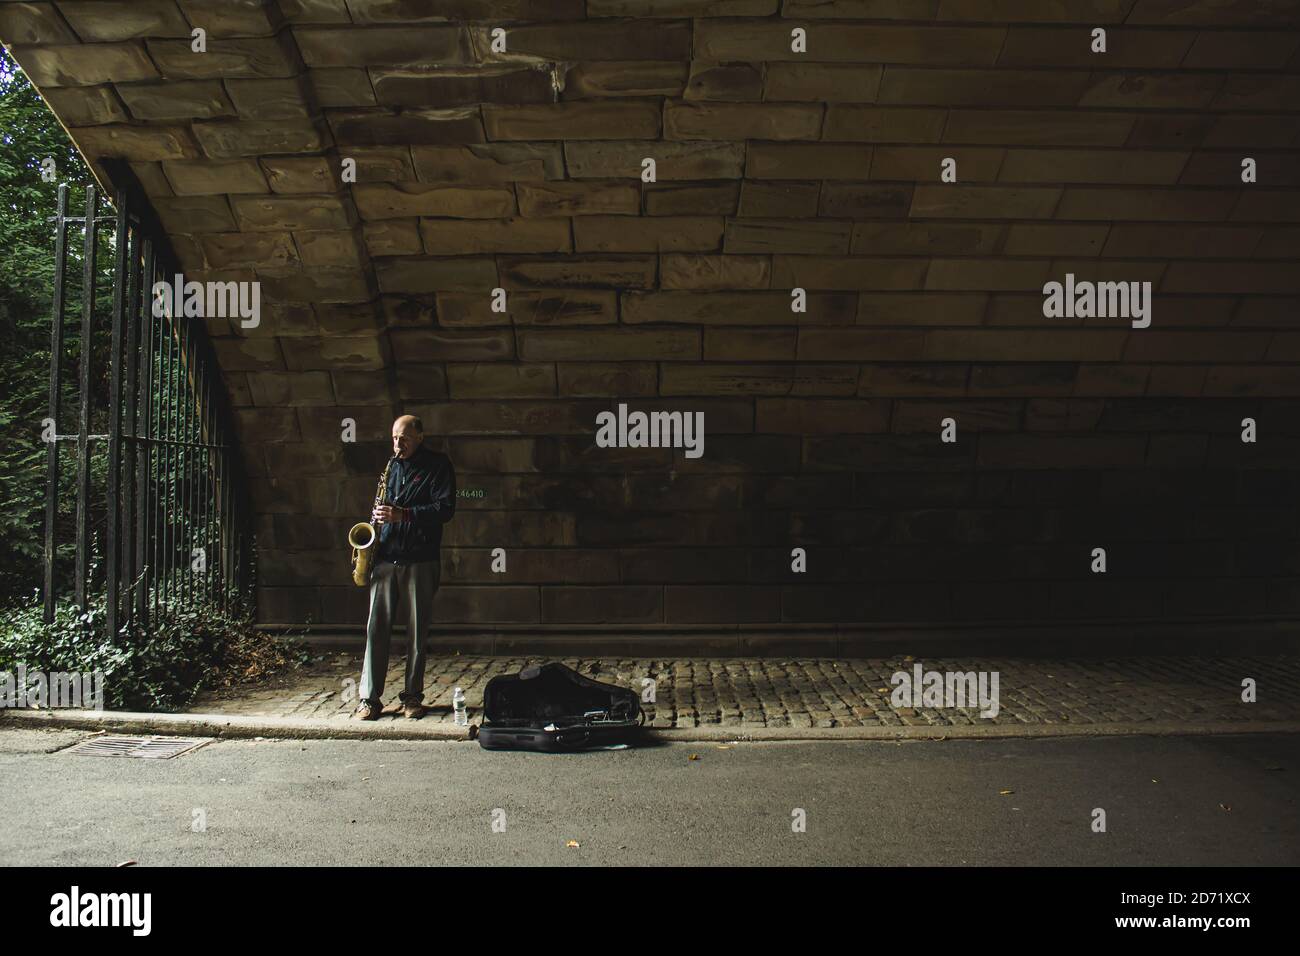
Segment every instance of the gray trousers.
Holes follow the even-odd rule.
[[[421,702],[423,698],[425,662],[425,650],[432,613],[432,603],[440,579],[440,562],[432,561],[400,566],[391,562],[381,561],[373,566],[370,587],[370,607],[367,628],[367,643],[359,693],[360,700],[381,701],[388,667],[392,621],[397,610],[399,588],[406,601],[409,646],[406,659],[405,684],[400,699]]]

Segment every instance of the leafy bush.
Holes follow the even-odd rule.
[[[275,640],[255,629],[249,614],[227,613],[211,607],[188,608],[172,605],[161,606],[151,627],[125,627],[112,642],[105,635],[103,601],[97,599],[84,614],[71,605],[58,608],[53,624],[44,624],[39,599],[0,613],[0,670],[14,673],[21,664],[29,671],[103,672],[106,709],[141,711],[179,710],[189,705],[200,691],[259,681],[310,661],[310,651],[296,639]]]

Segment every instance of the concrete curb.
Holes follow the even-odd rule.
[[[403,719],[363,722],[351,719],[335,721],[312,718],[280,718],[211,714],[0,710],[0,728],[15,727],[234,738],[432,740],[437,741],[469,740],[466,730],[441,722],[410,721]],[[1246,721],[1190,724],[1172,722],[1061,724],[990,724],[937,727],[929,726],[810,728],[701,727],[676,729],[647,729],[651,739],[673,742],[758,741],[933,740],[1130,736],[1181,736],[1300,733],[1300,721]]]

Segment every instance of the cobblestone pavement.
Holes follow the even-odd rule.
[[[653,680],[654,702],[643,703],[649,725],[657,728],[728,727],[776,727],[945,726],[983,724],[1112,724],[1154,722],[1213,723],[1300,720],[1300,657],[1206,658],[1141,658],[1085,660],[896,657],[876,659],[607,659],[559,658],[585,675],[645,692],[644,678]],[[189,709],[191,713],[349,720],[354,709],[362,659],[359,652],[327,651],[278,687],[261,687],[236,696],[204,696]],[[488,679],[555,658],[477,656],[429,656],[424,701],[433,708],[421,721],[451,721],[451,700],[455,686],[464,687],[471,720],[476,723]],[[999,709],[996,717],[980,717],[980,707],[893,707],[891,676],[900,670],[912,675],[918,663],[927,672],[997,672]],[[385,705],[394,704],[402,685],[404,658],[395,657],[386,680]],[[1257,682],[1257,703],[1244,703],[1241,698],[1246,677]],[[399,715],[384,715],[380,721],[405,720]]]

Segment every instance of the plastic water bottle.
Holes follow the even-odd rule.
[[[468,726],[468,721],[466,703],[466,699],[462,688],[458,686],[454,690],[453,699],[454,721],[456,726]]]

